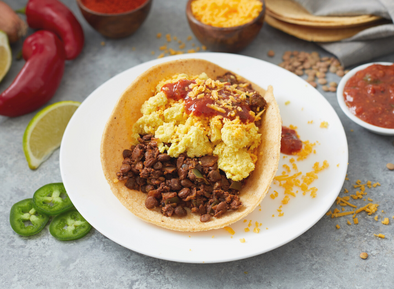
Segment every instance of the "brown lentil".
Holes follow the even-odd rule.
[[[328,84],[332,87],[337,87],[337,83],[335,82],[331,82]]]
[[[319,78],[318,81],[318,83],[323,85],[327,83],[327,80],[324,78]]]
[[[325,85],[323,85],[322,88],[322,90],[327,92],[328,90],[329,92],[329,87]]]
[[[344,71],[342,70],[338,70],[336,73],[337,76],[342,77],[344,76]]]
[[[317,87],[317,86],[316,82],[312,81],[309,81],[307,82],[315,88]]]
[[[336,92],[336,87],[334,87],[330,86],[329,89],[330,92]]]
[[[360,255],[360,258],[365,259],[369,258],[368,257],[368,254],[366,252],[362,252]]]
[[[267,54],[269,57],[274,57],[275,56],[275,52],[273,50],[269,50]]]
[[[386,167],[390,170],[394,170],[394,164],[392,163],[387,163]]]

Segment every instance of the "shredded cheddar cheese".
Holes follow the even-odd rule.
[[[322,123],[321,121],[320,128],[328,128],[328,122],[324,121]]]
[[[389,218],[384,218],[384,219],[381,223],[385,225],[389,225]]]
[[[216,27],[230,27],[239,26],[250,22],[257,17],[262,10],[262,2],[255,0],[194,0],[191,4],[192,13],[197,20],[205,24]]]
[[[235,231],[230,227],[224,227],[224,229],[232,235],[236,234],[235,233]]]
[[[245,243],[246,242],[244,238],[241,238],[240,241],[241,243]]]
[[[385,237],[385,235],[381,234],[374,234],[374,236],[384,239]]]

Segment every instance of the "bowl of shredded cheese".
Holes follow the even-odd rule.
[[[187,18],[191,29],[198,40],[207,47],[210,51],[233,52],[237,52],[242,50],[252,42],[258,34],[263,25],[265,13],[265,4],[264,0],[189,0],[187,4],[186,11]]]

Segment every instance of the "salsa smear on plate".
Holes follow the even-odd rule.
[[[366,122],[373,125],[385,128],[394,128],[394,65],[389,66],[374,64],[358,72],[352,77],[348,81],[345,86],[343,95],[346,104],[354,115]]]
[[[295,154],[301,151],[302,147],[302,142],[299,138],[296,131],[285,126],[282,126],[281,143],[281,153],[290,155]]]

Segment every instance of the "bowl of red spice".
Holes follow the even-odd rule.
[[[108,38],[123,38],[131,35],[140,27],[147,17],[151,8],[152,0],[76,0],[82,14],[87,22],[102,35]]]

